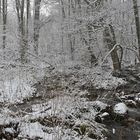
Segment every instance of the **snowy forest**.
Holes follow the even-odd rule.
[[[0,140],[140,140],[140,0],[0,0]]]

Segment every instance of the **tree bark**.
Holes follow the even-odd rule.
[[[3,19],[3,46],[2,44],[3,48],[3,51],[5,51],[6,43],[6,31],[7,17],[7,0],[3,0],[2,3],[2,9],[3,13],[2,11]],[[5,60],[5,52],[3,55],[3,56]]]
[[[93,31],[92,30],[92,26],[91,28],[92,24],[91,26],[90,23],[85,24],[87,25],[83,25],[86,26],[88,32],[87,33],[88,39],[85,38],[82,32],[82,29],[80,29],[80,34],[82,42],[87,46],[88,46],[88,50],[90,57],[90,66],[91,68],[96,65],[97,65],[97,59],[94,53],[92,47],[93,49],[92,42],[93,38],[92,37]],[[81,18],[82,16],[82,9],[81,5],[81,3],[82,5],[81,0],[77,0],[79,14],[78,14]],[[88,3],[85,4],[88,4],[86,12],[87,15],[90,15],[89,8],[90,8]],[[82,23],[82,22],[81,20],[80,23],[80,27]]]
[[[73,42],[73,38],[71,33],[68,33],[69,44],[70,46],[71,59],[73,62],[74,58],[74,49]],[[71,15],[72,11],[71,13],[72,7],[71,9],[72,4],[71,0],[68,0],[68,6],[69,4],[68,9],[68,24],[69,22],[68,30],[70,30],[72,22],[71,24]]]
[[[0,0],[0,24],[1,22],[1,13],[2,7],[1,9],[2,4],[2,0]]]
[[[28,49],[28,42],[29,36],[28,38],[29,34],[28,36],[29,32],[29,20],[31,15],[30,14],[30,0],[26,0],[26,45]]]
[[[63,26],[64,20],[66,17],[64,6],[64,4],[63,0],[60,0],[61,12],[62,21],[61,22],[61,38],[62,52],[62,56],[64,52],[64,27]]]
[[[136,30],[138,42],[138,46],[139,56],[140,59],[140,25],[139,12],[137,2],[137,0],[133,0],[133,5],[135,20]]]
[[[97,59],[93,52],[92,47],[92,39],[93,41],[92,36],[92,32],[93,34],[91,25],[87,25],[88,35],[89,36],[88,43],[88,48],[90,55],[90,59],[91,67],[95,66],[96,64],[97,66]]]
[[[25,0],[19,1],[21,0],[15,0],[16,4],[16,8],[18,21],[19,34],[19,38],[20,42],[19,41],[20,47],[20,58],[22,63],[25,63],[27,61],[26,56],[26,48],[27,50],[26,46],[27,48],[26,44],[25,29],[25,20],[24,16],[25,17],[24,13],[25,11],[24,12],[25,8]]]
[[[39,28],[40,14],[40,8],[41,0],[35,0],[34,3],[34,50],[36,55],[38,55],[38,51],[39,41],[39,34],[40,26]]]
[[[114,46],[116,43],[116,39],[113,27],[111,26],[113,25],[109,25],[105,27],[103,34],[104,42],[105,46],[107,46],[110,51]],[[116,48],[111,52],[111,56],[113,64],[113,70],[116,71],[120,71],[121,69],[121,63],[119,59],[118,52],[117,54],[117,49]]]

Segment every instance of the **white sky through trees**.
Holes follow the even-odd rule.
[[[41,14],[44,14],[42,15],[48,16],[50,12],[51,5],[47,2],[43,1],[41,5]],[[12,15],[10,14],[14,15],[13,14],[15,15],[16,10],[15,9],[15,0],[8,0],[8,14]],[[33,10],[34,0],[30,0],[31,4],[31,15],[33,15]]]

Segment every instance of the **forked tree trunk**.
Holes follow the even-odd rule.
[[[112,49],[116,43],[116,39],[113,27],[111,26],[113,25],[109,25],[105,27],[103,32],[104,44],[109,50],[109,51],[112,50]],[[121,63],[119,59],[118,52],[117,54],[117,49],[115,48],[111,53],[111,57],[113,64],[113,70],[116,71],[120,71],[121,69]]]

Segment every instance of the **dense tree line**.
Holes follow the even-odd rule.
[[[128,50],[132,52],[137,56],[136,61],[140,60],[140,31],[139,8],[139,4],[137,0],[71,0],[36,0],[32,1],[28,0],[15,0],[11,1],[5,0],[0,0],[0,23],[2,28],[0,28],[2,41],[1,46],[3,50],[3,57],[5,60],[5,51],[8,45],[9,29],[8,20],[13,12],[16,17],[12,20],[16,20],[17,26],[13,27],[13,28],[18,30],[18,35],[17,39],[18,43],[20,57],[20,61],[24,63],[28,62],[27,57],[28,51],[29,49],[34,56],[43,55],[39,53],[40,49],[44,50],[47,46],[47,50],[52,49],[56,54],[56,50],[54,46],[57,46],[57,50],[59,48],[61,55],[68,55],[71,61],[76,61],[78,57],[87,52],[86,56],[88,56],[88,62],[90,67],[97,65],[102,61],[107,53],[104,52],[108,51],[113,63],[114,70],[120,70],[121,68],[122,58],[125,62],[125,57]],[[128,14],[129,6],[133,4],[132,13]],[[43,7],[43,11],[48,10],[47,15],[40,13]],[[128,35],[129,34],[133,36],[130,41]],[[129,40],[130,42],[130,44],[126,44],[125,40]],[[9,10],[7,9],[11,9],[12,4],[14,11]],[[114,5],[118,5],[117,9]],[[127,22],[125,18],[129,18]],[[118,17],[120,13],[120,18]],[[126,33],[130,30],[128,34]],[[125,53],[122,53],[123,50]]]

